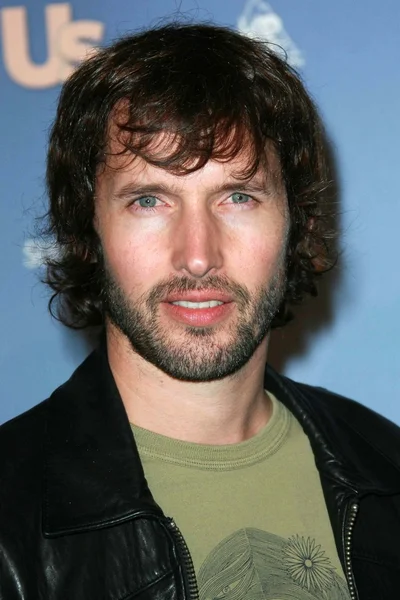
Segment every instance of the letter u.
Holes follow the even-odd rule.
[[[11,7],[2,9],[2,32],[4,61],[5,67],[11,79],[22,86],[37,89],[50,87],[59,83],[61,68],[57,45],[59,30],[71,21],[72,13],[69,3],[63,4],[50,4],[45,9],[48,57],[45,63],[39,65],[32,62],[29,51],[29,34],[27,22],[27,13],[25,7]]]

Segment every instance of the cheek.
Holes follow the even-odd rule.
[[[246,261],[241,264],[241,271],[247,280],[247,285],[251,287],[257,287],[267,284],[271,279],[275,275],[281,270],[284,264],[284,251],[279,247],[266,244],[254,244],[247,250]]]
[[[258,225],[251,230],[243,231],[241,236],[237,236],[236,240],[232,241],[232,248],[236,248],[231,266],[235,269],[237,273],[247,278],[248,281],[256,285],[262,281],[268,279],[278,270],[284,265],[287,246],[287,236],[288,226],[286,220],[282,218],[264,222],[260,221]]]
[[[102,238],[103,251],[106,263],[118,283],[127,291],[134,289],[139,293],[143,292],[153,284],[166,276],[166,258],[167,252],[161,248],[162,242],[159,234],[150,233],[143,228],[139,229],[124,225],[109,228],[106,235]]]

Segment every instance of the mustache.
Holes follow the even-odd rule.
[[[246,287],[235,282],[224,276],[214,275],[200,281],[184,276],[170,278],[161,282],[152,288],[151,292],[147,296],[146,302],[153,308],[160,302],[172,294],[190,292],[194,291],[201,292],[210,292],[215,291],[224,292],[232,296],[238,304],[244,307],[250,303],[251,295]]]

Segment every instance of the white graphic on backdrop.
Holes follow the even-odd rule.
[[[48,243],[38,239],[30,238],[25,241],[22,248],[24,266],[30,269],[34,269],[39,268],[44,265],[46,258],[57,258],[59,255],[59,251],[56,244],[50,242]]]
[[[68,3],[48,4],[44,10],[45,15],[47,50],[47,58],[44,63],[38,64],[32,61],[29,50],[30,42],[27,14],[27,9],[22,6],[4,8],[0,11],[1,17],[1,35],[3,42],[3,52],[5,68],[12,80],[24,87],[35,89],[41,89],[51,87],[64,81],[72,72],[77,64],[91,52],[102,41],[104,32],[104,25],[101,21],[87,20],[72,20],[72,6]]]
[[[286,31],[281,17],[272,9],[271,5],[263,0],[248,0],[237,22],[237,26],[240,31],[252,37],[259,38],[271,43],[271,49],[280,54],[287,55],[288,62],[294,67],[298,68],[304,66],[305,62],[303,54],[293,41]]]

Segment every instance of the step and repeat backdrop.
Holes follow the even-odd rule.
[[[50,2],[42,0],[1,0],[0,5],[0,176],[0,424],[44,399],[55,387],[62,383],[89,352],[90,342],[83,335],[67,331],[47,314],[48,293],[40,281],[43,252],[34,237],[37,218],[45,211],[44,168],[48,130],[54,115],[61,84],[88,52],[126,32],[174,18],[196,21],[209,21],[232,26],[284,48],[291,64],[299,71],[320,109],[326,124],[336,182],[333,201],[340,238],[340,264],[326,280],[318,299],[311,299],[288,328],[273,335],[271,362],[294,379],[329,388],[362,402],[400,424],[400,287],[399,264],[400,217],[399,151],[400,129],[400,39],[399,35],[400,3],[396,0],[358,0],[273,0],[272,4],[259,0],[78,0],[67,2]]]

